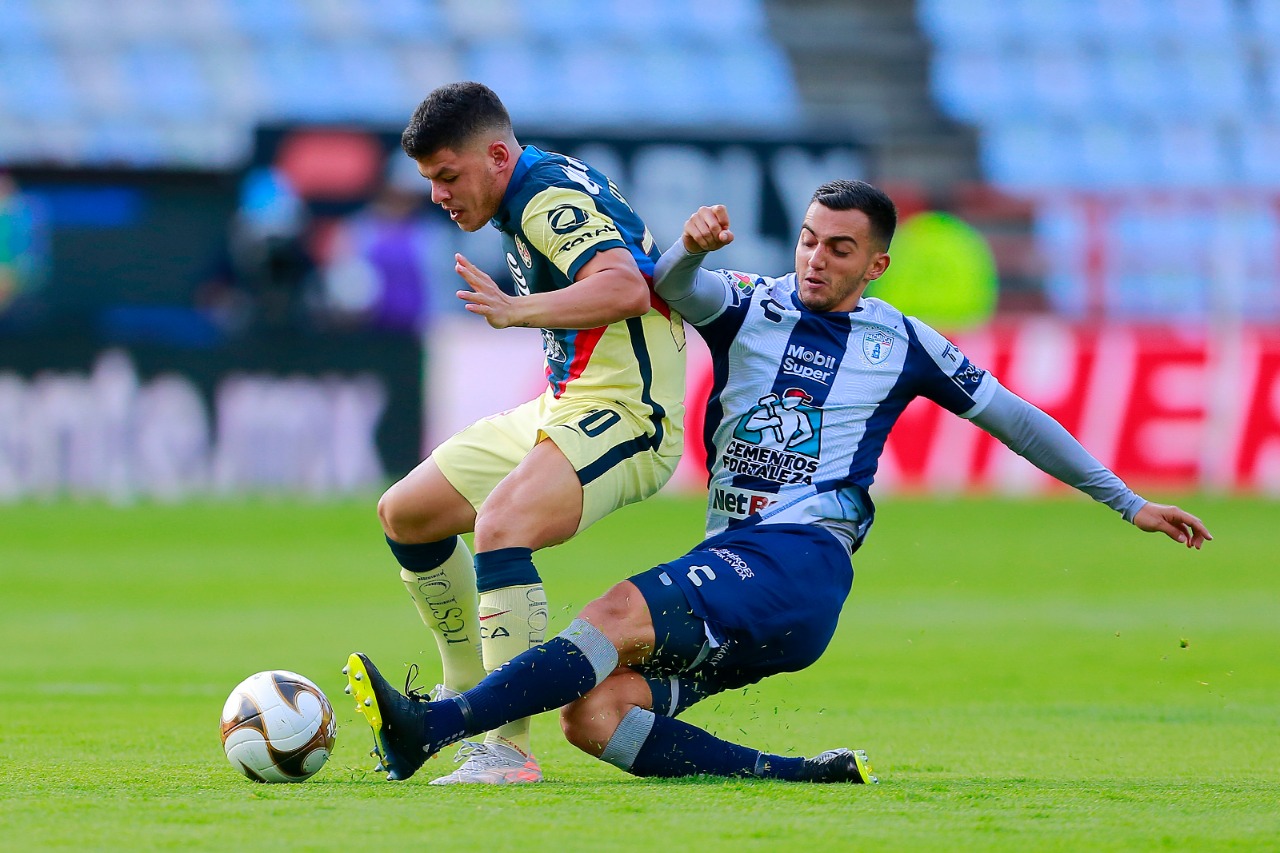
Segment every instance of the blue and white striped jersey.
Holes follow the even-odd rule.
[[[761,523],[802,523],[822,525],[855,550],[872,522],[874,507],[869,495],[887,435],[908,402],[922,395],[964,418],[976,417],[997,393],[998,381],[930,327],[875,298],[866,298],[850,313],[814,313],[799,302],[795,274],[772,278],[719,269],[699,272],[698,299],[704,305],[717,295],[706,290],[718,278],[724,287],[720,311],[696,323],[712,354],[714,383],[708,406],[704,434],[709,470],[708,536],[757,513]]]

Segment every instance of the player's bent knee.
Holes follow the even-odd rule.
[[[590,694],[561,709],[561,725],[565,738],[577,748],[598,758],[615,731],[622,717],[633,705],[626,703],[621,704]]]
[[[477,550],[491,550],[508,547],[527,547],[535,550],[563,543],[576,535],[578,522],[558,510],[554,502],[542,501],[523,505],[491,498],[480,508],[475,521]]]
[[[379,520],[385,535],[394,540],[399,541],[396,535],[396,528],[394,510],[394,500],[390,489],[380,497],[377,506],[377,512]]]
[[[378,501],[377,512],[384,533],[392,540],[406,544],[432,542],[472,530],[476,515],[470,504],[438,473],[433,476],[418,476],[415,471],[391,486]]]
[[[396,484],[386,491],[378,501],[377,509],[378,517],[385,535],[394,541],[407,543],[421,540],[423,521],[421,514],[413,511],[412,504],[406,497]]]
[[[622,657],[622,663],[631,663],[629,651],[634,648],[653,645],[653,626],[647,604],[639,589],[631,581],[623,581],[616,584],[600,597],[587,604],[581,612],[581,617],[596,627],[612,641]]]
[[[598,758],[623,718],[632,707],[649,705],[651,701],[645,680],[632,670],[621,668],[585,696],[563,707],[560,713],[560,722],[565,738],[576,747]]]

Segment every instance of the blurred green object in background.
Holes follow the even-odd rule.
[[[868,288],[867,295],[883,299],[908,315],[914,316],[946,333],[982,326],[990,320],[996,307],[999,285],[993,253],[985,237],[975,228],[955,215],[938,211],[927,211],[910,216],[900,223],[893,239],[890,251],[892,262],[883,277]]]

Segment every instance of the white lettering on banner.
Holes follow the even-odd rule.
[[[44,373],[29,381],[10,373],[0,374],[0,501],[69,493],[125,501],[141,496],[172,500],[213,488],[226,493],[265,489],[319,493],[351,491],[379,486],[385,478],[374,437],[387,397],[381,382],[371,376],[353,379],[298,377],[286,379],[243,375],[223,380],[216,392],[216,431],[211,431],[208,409],[198,387],[187,377],[168,373],[141,384],[131,361],[123,351],[109,351],[99,358],[90,375]]]

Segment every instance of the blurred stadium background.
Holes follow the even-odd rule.
[[[271,492],[332,495],[377,489],[460,424],[533,395],[541,382],[537,333],[493,332],[458,307],[450,257],[460,249],[505,280],[495,234],[461,235],[430,208],[424,183],[395,146],[406,117],[431,87],[462,78],[491,84],[511,107],[520,139],[582,156],[612,175],[664,244],[699,203],[728,203],[739,239],[717,262],[774,273],[790,269],[793,237],[812,188],[833,177],[861,177],[889,189],[904,215],[891,273],[876,291],[955,336],[973,359],[1058,418],[1136,487],[1280,493],[1280,0],[524,0],[0,0],[0,502],[77,495],[118,500]],[[883,463],[881,490],[1033,492],[1051,484],[979,432],[921,402],[909,409]],[[704,353],[691,353],[690,399],[710,381]],[[674,488],[698,488],[696,440]]]

